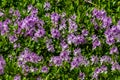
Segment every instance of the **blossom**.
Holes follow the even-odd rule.
[[[93,35],[92,38],[93,49],[97,48],[96,47],[101,45],[100,41],[96,35]]]
[[[60,44],[63,51],[64,50],[68,48],[68,45],[63,39]]]
[[[75,42],[74,43],[75,45],[84,44],[86,41],[84,36],[82,35],[77,35],[75,38]]]
[[[40,29],[37,31],[36,32],[34,35],[36,37],[43,37],[45,34],[45,29]]]
[[[76,23],[70,19],[69,20],[69,31],[70,33],[75,32],[77,31],[78,27]]]
[[[32,5],[28,5],[27,8],[29,13],[33,8],[33,6]]]
[[[47,66],[43,66],[41,70],[41,72],[46,73],[48,73],[48,67]]]
[[[70,52],[66,50],[64,52],[63,50],[60,54],[60,58],[63,60],[67,60],[69,56]]]
[[[103,28],[109,27],[111,25],[112,21],[113,20],[109,17],[104,17],[103,20]]]
[[[101,57],[100,60],[101,64],[105,62],[106,63],[110,63],[112,59],[110,58],[112,57],[108,56],[105,55]]]
[[[76,14],[73,14],[71,17],[71,19],[76,20],[77,17]]]
[[[16,35],[12,35],[14,36],[9,36],[9,41],[12,43],[16,42],[18,39]]]
[[[117,47],[115,46],[110,49],[110,54],[117,53],[118,55],[118,51],[119,52]]]
[[[97,64],[99,60],[99,58],[98,57],[93,55],[94,56],[91,56],[92,65],[93,64]]]
[[[113,62],[111,69],[111,70],[115,71],[113,70],[120,70],[120,66],[118,62]]]
[[[67,40],[68,44],[76,43],[75,42],[76,36],[72,33],[67,36]]]
[[[44,6],[45,10],[49,11],[48,10],[52,7],[51,6],[49,2],[45,2]]]
[[[79,78],[82,80],[86,79],[85,78],[85,73],[80,72],[79,74]]]
[[[21,76],[20,75],[16,75],[14,78],[14,80],[21,80]]]
[[[85,29],[82,30],[82,35],[85,36],[89,35],[88,34],[88,31]]]
[[[61,36],[59,30],[54,28],[51,30],[52,37],[55,38],[59,38]]]
[[[48,51],[51,52],[55,52],[55,49],[53,44],[48,44],[47,47]]]
[[[21,53],[18,57],[18,67],[21,67],[23,70],[23,72],[33,72],[37,71],[37,68],[31,67],[33,66],[29,67],[25,64],[28,62],[37,63],[43,59],[43,57],[42,56],[38,56],[36,53],[32,52],[27,48],[22,52]]]
[[[56,66],[61,66],[62,64],[62,58],[61,60],[60,56],[55,56],[51,58],[51,63],[52,61],[55,65]]]
[[[4,68],[6,64],[6,63],[2,55],[0,55],[0,75],[4,74]]]
[[[80,48],[76,48],[73,52],[74,56],[80,56],[81,54],[81,49]]]
[[[59,30],[67,29],[66,28],[66,20],[64,19],[62,19],[61,24],[59,26]]]
[[[51,15],[51,19],[53,24],[58,24],[59,18],[60,20],[60,15],[57,13],[52,13]]]

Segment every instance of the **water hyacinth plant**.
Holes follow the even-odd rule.
[[[108,2],[104,0],[99,1],[87,0],[41,0],[33,1],[35,0],[27,1],[18,1],[14,2],[11,0],[10,1],[2,0],[0,3],[0,80],[120,80],[120,55],[119,57],[120,49],[120,6],[120,2],[112,0]]]

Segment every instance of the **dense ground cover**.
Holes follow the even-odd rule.
[[[100,0],[96,1],[84,0],[30,0],[22,0],[24,1],[16,0],[12,0],[6,1],[8,0],[2,0],[0,3],[0,61],[0,79],[3,80],[120,80],[120,59],[119,55],[120,49],[120,1],[114,0],[108,1],[110,0]]]

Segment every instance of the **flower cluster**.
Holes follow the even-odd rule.
[[[36,63],[40,62],[43,58],[42,56],[38,56],[36,53],[32,52],[27,48],[22,52],[21,53],[18,57],[18,67],[22,67],[24,73],[25,72],[34,72],[39,69],[33,67],[33,66],[30,67],[26,64],[27,62]]]

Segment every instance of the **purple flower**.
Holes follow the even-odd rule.
[[[71,70],[79,66],[80,65],[86,65],[86,61],[85,61],[83,56],[76,56],[78,57],[73,57],[73,61],[71,63]]]
[[[83,28],[82,33],[83,36],[87,36],[88,35],[88,31],[84,29]]]
[[[110,54],[116,53],[117,55],[118,53],[119,52],[117,47],[115,46],[110,49]]]
[[[91,56],[92,65],[93,64],[97,64],[99,60],[99,58],[98,57],[93,55],[94,56]]]
[[[49,2],[45,2],[44,6],[45,10],[49,11],[48,10],[52,7],[51,6]]]
[[[64,52],[63,50],[60,54],[60,58],[63,60],[67,60],[67,59],[69,56],[70,52],[66,50]]]
[[[38,70],[38,69],[31,66],[32,67],[27,66],[26,63],[29,62],[33,63],[37,63],[43,59],[43,57],[42,56],[38,56],[36,53],[32,52],[27,48],[22,52],[21,53],[18,57],[18,66],[22,68],[23,68],[23,72],[34,72]]]
[[[120,66],[118,62],[114,62],[112,65],[111,70],[120,70]]]
[[[43,66],[41,70],[41,72],[46,73],[48,73],[48,67],[47,66]]]
[[[111,45],[115,43],[115,41],[113,37],[112,37],[108,39],[106,39],[106,43],[109,45]]]
[[[31,15],[37,15],[38,13],[38,9],[33,7],[32,12],[31,10]]]
[[[71,64],[71,70],[79,66],[78,62],[76,61],[72,61]]]
[[[61,24],[59,26],[59,30],[67,29],[66,28],[66,20],[64,19],[62,19]]]
[[[19,48],[20,48],[20,43],[16,44],[18,43],[14,43],[14,47],[13,45],[14,49]]]
[[[3,22],[3,24],[1,30],[1,35],[3,35],[7,33],[8,31],[9,33],[9,29],[7,24],[5,23],[7,22]]]
[[[106,56],[102,56],[100,59],[101,64],[105,62],[106,63],[110,63],[111,61],[111,57],[109,56],[104,55]]]
[[[52,37],[55,38],[59,38],[60,37],[60,33],[58,29],[53,28],[51,31]]]
[[[97,48],[96,47],[101,45],[100,41],[97,39],[93,41],[93,49]]]
[[[94,72],[92,77],[94,77],[92,78],[98,80],[98,78],[99,74],[107,71],[107,67],[104,65],[103,64],[100,68],[96,68]]]
[[[77,25],[75,22],[70,19],[69,20],[69,32],[71,33],[77,31],[78,26]]]
[[[6,64],[6,63],[2,55],[0,57],[0,75],[4,74],[4,68]]]
[[[17,41],[17,36],[15,35],[11,36],[9,36],[9,40],[12,44],[13,43]]]
[[[12,8],[11,9],[10,7],[9,12],[11,15],[14,11],[14,9]]]
[[[11,23],[11,20],[7,18],[4,22],[4,24],[7,24]]]
[[[51,15],[51,19],[53,24],[58,24],[58,22],[60,18],[59,14],[57,13],[52,13]]]
[[[33,6],[32,5],[28,5],[28,12],[30,12],[33,8]]]
[[[81,54],[81,49],[80,48],[76,48],[73,52],[74,54],[74,56],[80,56]]]
[[[26,65],[21,67],[24,69],[23,70],[28,73],[29,71],[30,73],[30,67]]]
[[[86,79],[85,78],[85,74],[81,72],[79,74],[79,78],[82,80]]]
[[[76,36],[73,34],[69,34],[67,38],[68,45],[69,44],[71,44],[75,42]]]
[[[64,50],[68,48],[68,44],[63,40],[60,44],[62,48],[62,50]]]
[[[77,35],[75,39],[75,45],[84,44],[86,41],[84,36],[82,35]]]
[[[1,67],[5,67],[6,63],[2,55],[0,55],[0,65]]]
[[[107,72],[107,67],[104,65],[103,65],[99,68],[101,69],[101,73],[106,72]]]
[[[21,76],[20,75],[16,75],[14,78],[14,80],[21,80]]]
[[[44,29],[40,29],[33,35],[36,37],[43,37],[45,34],[45,30]]]
[[[103,20],[103,28],[109,27],[111,25],[112,21],[113,20],[109,17],[104,17]]]
[[[106,14],[105,10],[98,10],[95,8],[92,13],[94,17],[95,17],[100,20],[101,20],[108,15]]]
[[[76,20],[76,16],[77,18],[76,14],[73,14],[71,17],[71,19]]]
[[[92,15],[95,16],[98,14],[98,11],[95,7],[93,11],[92,10]]]
[[[21,16],[19,10],[17,10],[14,12],[14,16],[16,16],[20,17]]]
[[[101,69],[100,68],[96,68],[93,74],[92,78],[98,80],[98,77],[101,71]]]
[[[47,44],[47,48],[49,52],[55,52],[54,45],[52,44]]]
[[[51,58],[51,60],[55,65],[56,66],[61,66],[62,64],[62,58],[61,60],[60,56],[55,56]]]

